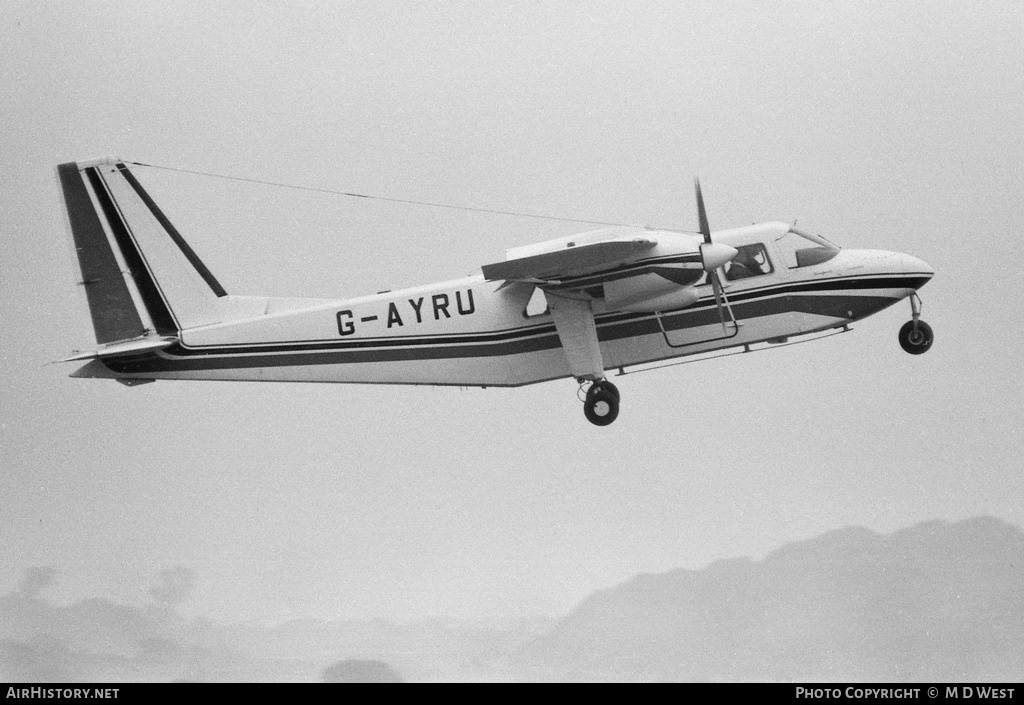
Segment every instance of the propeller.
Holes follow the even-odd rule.
[[[711,236],[699,179],[695,178],[695,188],[700,232],[705,240],[699,247],[703,268],[707,273],[712,286],[724,334],[728,334],[723,304],[723,289],[716,270],[736,257],[738,252],[735,248],[719,243],[712,242]]]

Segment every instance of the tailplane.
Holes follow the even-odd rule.
[[[181,330],[219,322],[222,308],[217,301],[228,294],[168,219],[122,160],[111,157],[87,161],[61,164],[57,169],[97,342],[112,356],[146,348],[157,349],[178,340]]]

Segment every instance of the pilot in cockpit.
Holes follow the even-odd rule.
[[[737,247],[738,252],[737,256],[732,260],[727,271],[727,277],[731,280],[739,279],[762,275],[766,273],[758,259],[758,255],[763,255],[763,248],[760,244]]]

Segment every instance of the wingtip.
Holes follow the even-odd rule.
[[[121,158],[113,155],[110,155],[76,162],[77,166],[81,170],[92,167],[108,165],[113,166],[123,162]]]

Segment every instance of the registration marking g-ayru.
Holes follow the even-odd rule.
[[[594,425],[608,425],[618,416],[620,396],[605,372],[730,348],[748,349],[841,328],[909,297],[912,317],[898,334],[905,351],[920,355],[932,346],[933,332],[921,318],[917,292],[934,274],[922,260],[897,252],[841,249],[825,239],[778,221],[710,233],[699,184],[696,188],[699,234],[631,227],[613,227],[508,250],[505,260],[483,266],[481,275],[347,300],[229,295],[149,195],[125,161],[110,157],[62,164],[57,169],[98,347],[65,359],[87,361],[72,377],[114,379],[131,386],[157,380],[228,380],[483,386],[517,386],[570,377],[586,387],[584,414]]]

